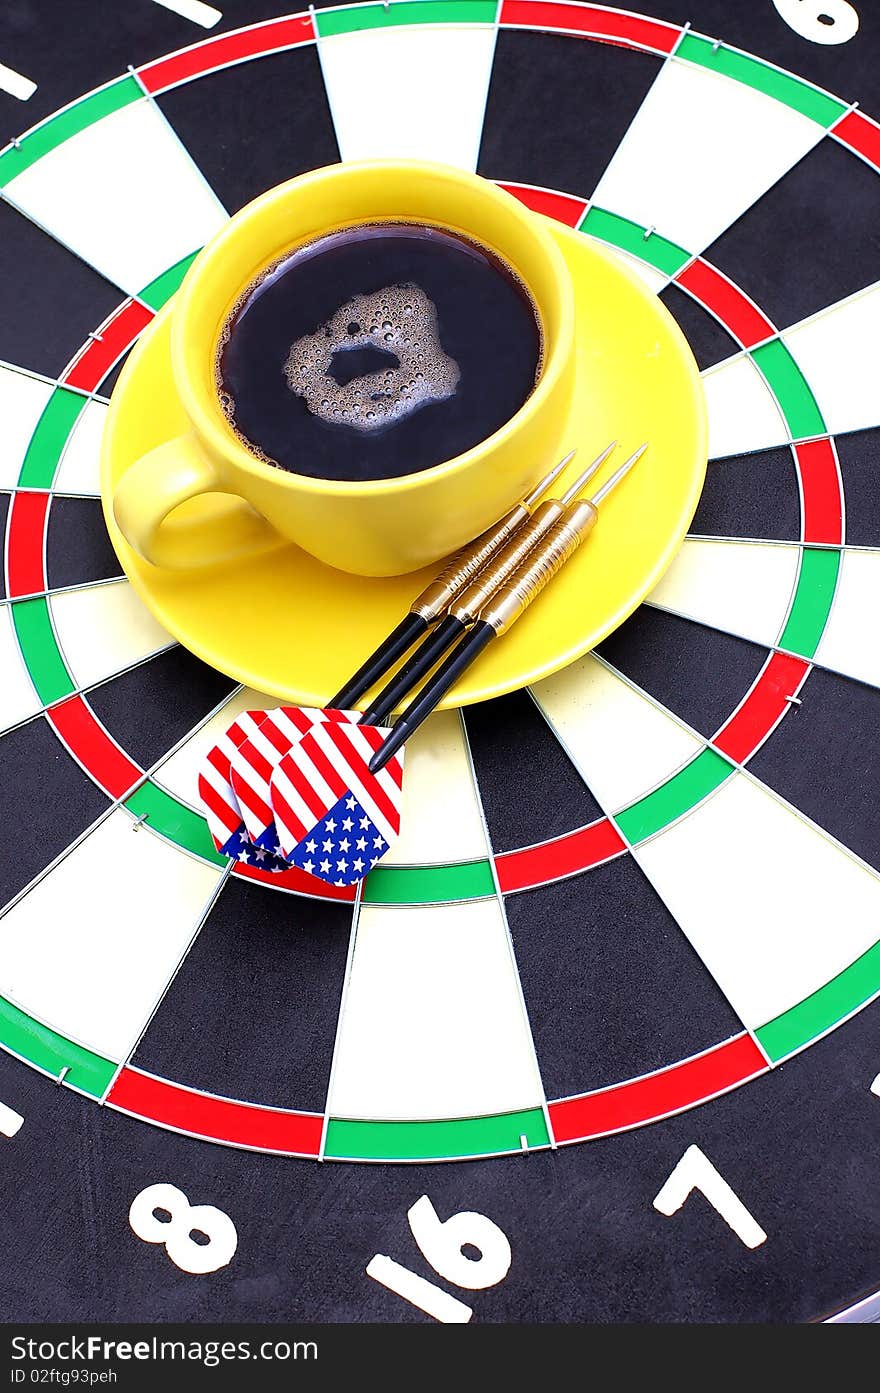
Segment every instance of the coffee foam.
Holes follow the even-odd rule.
[[[453,395],[460,379],[459,364],[444,352],[439,337],[436,306],[422,289],[413,283],[402,283],[368,294],[355,295],[337,309],[329,321],[293,344],[283,368],[291,391],[303,399],[310,412],[329,424],[344,425],[368,434],[377,431],[430,403],[442,401]],[[354,378],[344,385],[337,383],[329,371],[334,355],[342,351],[372,347],[394,355],[399,363]]]

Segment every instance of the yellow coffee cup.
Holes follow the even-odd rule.
[[[171,346],[173,379],[191,426],[188,432],[151,450],[126,471],[113,495],[114,518],[128,542],[146,560],[160,567],[182,569],[227,562],[293,542],[333,567],[364,576],[394,575],[416,570],[453,551],[497,519],[524,494],[571,441],[562,441],[574,383],[574,309],[565,259],[547,228],[510,195],[478,176],[441,165],[406,161],[340,164],[312,172],[270,190],[235,215],[195,259],[172,305]],[[537,386],[518,412],[487,439],[449,461],[401,478],[364,481],[328,480],[290,472],[266,464],[237,437],[221,407],[215,383],[216,352],[223,326],[244,289],[285,252],[328,232],[363,222],[410,220],[450,229],[483,243],[517,271],[538,307],[545,354]]]

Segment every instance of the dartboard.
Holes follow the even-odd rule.
[[[393,0],[275,15],[270,0],[130,0],[118,6],[21,0],[0,15],[1,500],[7,545],[0,619],[0,1100],[4,1184],[0,1288],[7,1319],[438,1321],[808,1320],[840,1311],[880,1284],[880,814],[878,810],[880,487],[877,480],[880,175],[880,38],[865,4],[656,0],[635,12],[561,0]],[[524,692],[434,716],[410,742],[402,837],[361,893],[217,855],[199,806],[195,776],[206,751],[239,711],[275,703],[202,664],[158,625],[124,577],[103,525],[97,466],[106,406],[125,357],[222,221],[262,191],[311,167],[374,156],[424,157],[470,168],[624,259],[680,323],[701,369],[711,431],[707,482],[688,537],[657,590],[598,650]]]

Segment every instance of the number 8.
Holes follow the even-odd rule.
[[[174,1185],[158,1182],[146,1188],[137,1195],[130,1207],[129,1222],[134,1233],[145,1242],[164,1245],[169,1258],[182,1270],[194,1274],[204,1274],[215,1271],[229,1263],[237,1249],[237,1230],[228,1215],[212,1205],[191,1205],[186,1195]],[[198,1245],[190,1235],[195,1230],[205,1234],[209,1242]],[[160,1220],[155,1213],[155,1209],[165,1209],[171,1216],[170,1220]]]

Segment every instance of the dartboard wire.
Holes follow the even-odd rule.
[[[751,1033],[744,1029],[672,1062],[616,1082],[583,1092],[557,1096],[550,1101],[552,1106],[585,1098],[659,1077],[678,1067],[685,1066],[712,1054]],[[604,1135],[615,1135],[619,1132],[632,1130],[685,1112],[741,1086],[748,1079],[738,1079],[733,1083],[699,1099],[698,1103],[688,1102],[678,1108],[651,1116],[648,1122],[639,1121],[601,1133],[591,1133],[589,1137],[573,1138],[571,1142],[563,1142],[556,1145],[582,1144],[586,1140],[592,1141]]]
[[[63,695],[44,704],[28,715],[4,727],[0,734],[0,738],[49,713],[55,708],[76,697],[86,699],[91,692],[120,677],[124,676],[149,663],[154,659],[180,646],[177,640],[171,638],[168,643],[118,670],[107,675],[92,683],[82,686],[74,687]],[[22,664],[27,672],[30,681],[30,675],[26,664]]]
[[[509,925],[504,898],[500,887],[495,860],[495,855],[477,776],[463,711],[460,707],[457,712],[473,791],[485,840],[494,888],[496,902],[502,919],[507,949],[523,1023],[530,1044],[535,1073],[540,1089],[540,1105],[551,1150],[556,1150],[557,1144],[549,1112],[547,1096],[536,1048],[515,950]],[[521,1148],[527,1152],[545,1148],[541,1147],[525,1145]]]
[[[33,889],[54,870],[83,842],[139,789],[152,778],[169,759],[175,754],[240,691],[240,687],[217,704],[171,747],[167,750],[150,766],[142,771],[137,781],[120,795],[109,799],[107,807],[87,826],[71,842],[8,901],[0,910],[0,921]],[[142,822],[146,824],[147,830],[172,846],[181,854],[204,864],[204,860],[176,842],[172,842],[161,833],[150,827],[148,819],[132,819],[132,832],[139,832]],[[75,756],[71,755],[85,772],[89,772]],[[214,867],[220,871],[223,867]]]
[[[768,644],[760,638],[756,645],[771,653],[780,653],[784,657],[794,657],[803,663],[808,663],[810,667],[818,667],[827,673],[833,673],[838,677],[844,677],[852,683],[858,683],[879,692],[880,688],[865,677],[856,677],[840,667],[835,667],[817,653],[807,657],[793,648],[785,648],[780,644]],[[673,614],[674,618],[683,618],[690,624],[699,624],[699,628],[706,628],[718,634],[726,634],[733,638],[738,638],[747,644],[755,644],[756,640],[726,625],[687,614],[649,598],[642,601],[642,605],[658,610],[664,614]],[[859,550],[858,547],[845,547],[841,550]],[[877,547],[865,547],[870,552],[876,552]],[[837,600],[837,588],[833,597]],[[828,610],[828,619],[832,611]],[[799,545],[795,541],[792,546]],[[829,550],[837,550],[836,546]]]
[[[215,906],[223,890],[229,882],[233,868],[231,859],[223,869],[204,903],[190,938],[159,992],[152,1006],[148,1008],[145,1018],[137,1036],[123,1060],[118,1063],[102,1094],[97,1101],[103,1107],[119,1075],[130,1063],[148,1030],[153,1020]]]
[[[77,386],[69,385],[58,378],[46,375],[7,360],[0,358],[0,371],[7,370],[41,383],[54,389],[60,388],[90,399],[98,394]],[[108,405],[109,398],[98,396],[98,400]],[[71,363],[75,361],[82,351],[80,347]],[[71,364],[69,363],[63,371],[68,371]]]
[[[347,952],[339,1003],[330,1068],[328,1077],[318,1154],[317,1158],[319,1162],[324,1162],[329,1127],[331,1119],[331,1107],[344,1019],[352,976],[356,942],[363,899],[363,890],[364,880],[357,883],[351,919]]]
[[[229,218],[229,211],[222,202],[217,192],[211,185],[203,171],[158,103],[155,96],[146,86],[138,70],[131,64],[127,64],[127,71],[146,99],[150,108],[170,134],[173,140],[196,172],[200,182]]]
[[[734,772],[742,774],[754,785],[866,871],[876,881],[880,882],[880,868],[871,865],[833,834],[807,816],[804,812],[752,772],[748,767],[748,761],[738,761],[735,757],[716,747],[705,737],[629,677],[615,668],[606,660],[593,653],[593,657],[663,715],[671,719],[705,748],[710,749],[724,760]],[[726,779],[686,810],[635,844],[639,848],[658,838],[710,801],[726,785]],[[528,692],[554,736],[595,798],[594,791],[580,771],[578,763],[565,741],[552,726],[534,696],[532,688],[526,688]],[[606,811],[604,804],[597,796],[596,800],[613,822],[616,815]],[[626,841],[625,833],[619,828],[622,839]],[[665,780],[654,787],[661,787]]]
[[[643,869],[636,853],[637,848],[583,773],[578,762],[564,737],[553,727],[537,700],[530,686],[528,694],[551,733],[566,755],[573,768],[607,817],[612,821],[625,845],[633,864],[649,887],[653,896],[665,907],[675,923],[680,935],[689,946],[695,957],[716,984],[732,1012],[767,1063],[772,1068],[772,1061],[760,1042],[754,1029],[748,1026],[720,983],[686,934],[671,908]],[[639,849],[708,802],[723,784],[715,788],[686,811],[653,834],[637,843]],[[624,678],[628,685],[641,696],[645,697],[658,709],[703,742],[705,738],[700,736],[634,683]],[[604,667],[622,677],[607,662]]]
[[[103,586],[121,583],[127,579],[124,574],[116,575],[52,587],[37,591],[18,592],[13,596],[7,595],[0,598],[0,606],[13,606],[17,603],[37,599],[50,599],[55,595],[60,595],[93,589]],[[79,500],[94,501],[85,495],[69,495],[53,494],[53,497],[63,497]]]

